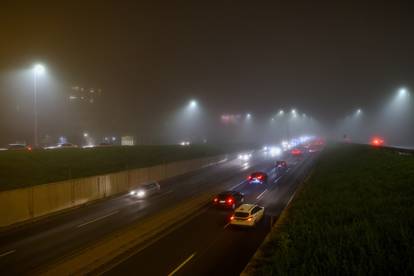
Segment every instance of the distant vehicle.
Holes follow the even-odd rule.
[[[239,159],[246,162],[251,158],[252,154],[251,153],[248,153],[244,154],[240,154],[238,157]]]
[[[249,175],[247,181],[248,179],[249,184],[267,184],[268,176],[266,173],[262,172],[255,172]]]
[[[297,156],[298,157],[302,155],[303,153],[303,151],[302,150],[298,148],[295,148],[291,150],[291,153],[293,156]]]
[[[236,209],[235,208],[244,202],[244,196],[242,193],[235,191],[226,191],[219,194],[213,198],[213,205],[219,207]]]
[[[251,227],[256,225],[264,216],[264,207],[261,207],[255,204],[243,204],[235,210],[233,215],[230,218],[230,225],[244,226],[248,226]]]
[[[158,182],[152,181],[154,182],[148,182],[142,185],[136,189],[132,190],[131,190],[129,194],[132,196],[137,196],[135,197],[142,198],[147,197],[157,193],[160,191],[160,186]]]
[[[320,151],[321,146],[317,145],[310,145],[308,149],[308,152],[311,153],[317,152]]]
[[[31,151],[32,149],[32,147],[28,145],[24,144],[9,144],[7,149],[9,150],[20,151],[26,151],[24,150]]]
[[[281,160],[277,160],[279,161],[276,161],[276,168],[283,169],[287,169],[288,166],[286,161]]]
[[[106,142],[102,142],[97,145],[95,146],[98,147],[108,147],[113,146],[113,144]]]
[[[56,148],[78,148],[78,146],[74,144],[70,143],[61,143],[63,144],[59,144]]]
[[[373,137],[371,140],[371,145],[379,147],[379,146],[383,146],[385,143],[385,142],[382,138],[378,137]]]

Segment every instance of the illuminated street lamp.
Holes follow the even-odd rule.
[[[284,110],[280,110],[278,113],[279,116],[280,114],[280,116],[284,115]]]
[[[191,100],[189,104],[189,107],[192,109],[196,108],[197,106],[198,105],[196,100]]]
[[[37,88],[38,76],[43,74],[45,72],[45,68],[44,66],[40,64],[36,64],[33,68],[34,83],[33,93],[34,91],[34,146],[37,148],[39,146],[38,141],[38,120],[37,101]]]
[[[249,113],[247,113],[246,116],[247,119],[250,119],[251,118],[251,114]]]
[[[89,136],[88,133],[83,133],[83,137],[87,138]]]
[[[406,96],[407,94],[408,93],[406,88],[400,88],[399,91],[399,96]]]

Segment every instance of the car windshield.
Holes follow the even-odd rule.
[[[261,173],[256,173],[252,174],[252,177],[258,177],[264,175]]]
[[[146,189],[151,189],[156,187],[156,184],[154,183],[150,183],[143,185],[143,188]]]
[[[245,218],[249,216],[249,213],[243,212],[235,212],[235,217]]]
[[[221,199],[225,199],[232,196],[232,194],[230,193],[222,193],[218,195],[218,198]]]

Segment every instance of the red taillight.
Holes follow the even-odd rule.
[[[230,220],[234,220],[234,216],[232,216],[231,215]]]
[[[259,175],[257,178],[257,179],[262,180],[263,179],[263,175]]]
[[[371,144],[374,146],[382,146],[384,144],[384,140],[378,137],[374,137],[371,141]]]
[[[248,175],[248,180],[251,180],[252,178],[251,174],[249,177]]]
[[[213,200],[214,202],[218,202],[218,198],[214,198]]]
[[[233,202],[233,198],[228,198],[227,200],[228,204],[231,204]]]

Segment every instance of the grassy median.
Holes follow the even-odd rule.
[[[169,162],[199,158],[224,154],[255,147],[254,145],[238,144],[230,145],[194,145],[186,147],[173,145],[156,146],[108,147],[84,149],[35,150],[30,152],[24,151],[4,151],[0,152],[0,190],[4,190],[50,182],[59,181],[74,178],[90,176],[120,171],[126,169],[146,167]]]
[[[311,178],[302,188],[279,225],[271,233],[268,240],[261,248],[261,256],[253,260],[249,274],[256,275],[414,275],[414,157],[401,155],[388,149],[351,145],[330,145],[324,152]]]

